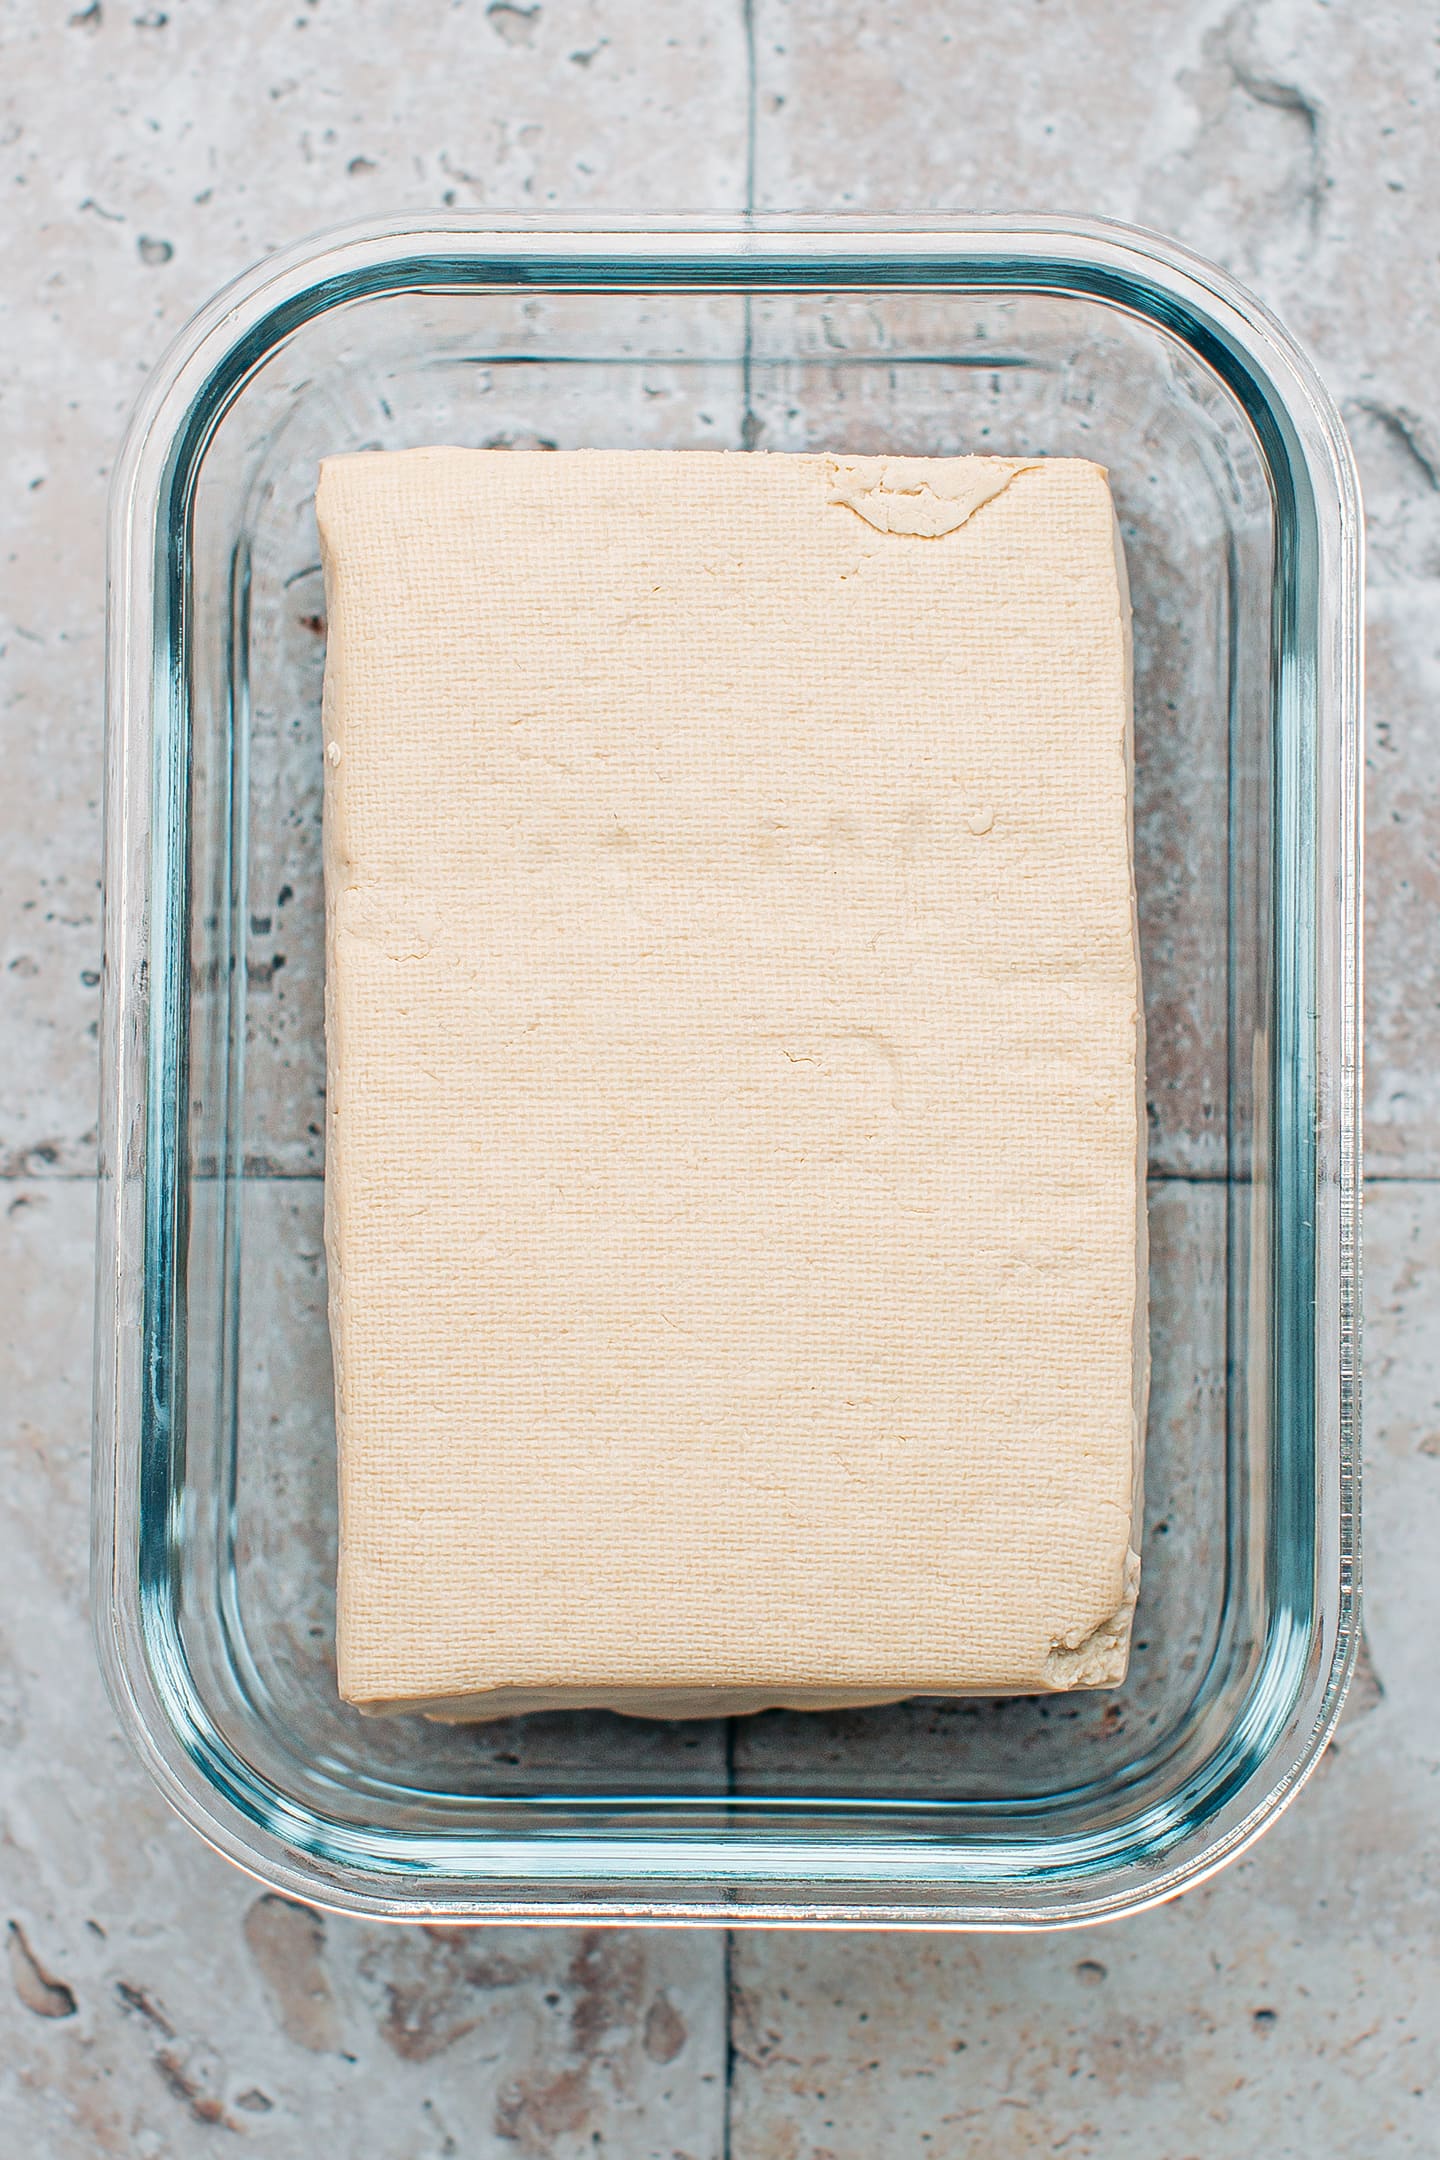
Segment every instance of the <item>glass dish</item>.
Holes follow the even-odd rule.
[[[1287,335],[1221,273],[1145,233],[1053,219],[696,222],[589,230],[454,217],[357,229],[275,257],[218,297],[181,338],[145,394],[114,482],[110,645],[103,1139],[94,1530],[98,1642],[119,1715],[169,1800],[220,1850],[293,1897],[379,1917],[1011,1926],[1071,1924],[1142,1907],[1204,1877],[1272,1820],[1315,1763],[1339,1709],[1357,1637],[1359,505],[1336,412]],[[467,1729],[361,1718],[338,1701],[333,1675],[334,1441],[321,1241],[323,1056],[319,705],[325,621],[311,498],[322,453],[433,442],[1083,454],[1110,468],[1130,561],[1136,634],[1138,881],[1149,1039],[1152,1385],[1142,1594],[1131,1677],[1119,1692],[668,1725],[568,1712]]]

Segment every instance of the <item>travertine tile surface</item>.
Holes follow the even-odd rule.
[[[0,2119],[47,2156],[200,2153],[216,2123],[238,2124],[261,2152],[303,2160],[319,2121],[346,2109],[358,2160],[447,2153],[634,2154],[719,2154],[724,2116],[723,1958],[715,1935],[384,1929],[310,1915],[262,1893],[169,1816],[113,1729],[90,1658],[83,1611],[91,1186],[56,1180],[11,1183],[0,1220],[0,1389],[9,1480],[0,1570],[8,1991],[0,1987]],[[1430,1665],[1440,1493],[1440,1369],[1434,1286],[1440,1275],[1440,1190],[1393,1183],[1374,1191],[1370,1212],[1369,1664],[1356,1686],[1338,1742],[1290,1813],[1245,1861],[1174,1907],[1104,1930],[1031,1939],[746,1935],[735,1938],[730,2152],[747,2160],[866,2160],[892,2138],[913,2149],[990,2157],[1057,2149],[1091,2155],[1355,2154],[1435,2151],[1440,1848],[1433,1802],[1440,1724]]]
[[[723,1945],[716,1935],[391,1931],[326,1920],[263,1894],[168,1815],[115,1730],[96,1675],[85,1616],[86,1484],[95,1104],[104,505],[108,473],[128,408],[167,341],[208,293],[268,249],[323,226],[411,206],[737,205],[744,199],[744,27],[733,5],[663,8],[649,18],[604,3],[361,11],[346,5],[30,5],[0,12],[0,180],[5,190],[0,581],[0,1172],[0,1404],[8,1476],[0,1614],[0,1716],[7,1979],[1,1976],[0,2152],[82,2160],[95,2154],[187,2156],[229,2136],[298,2160],[332,2122],[357,2160],[468,2154],[718,2155],[725,2100]],[[293,1304],[305,1264],[276,1219],[275,1301]],[[254,1202],[285,1216],[284,1186]]]
[[[633,2160],[867,2160],[878,2152],[1209,2160],[1260,2150],[1344,2160],[1440,2152],[1436,1639],[1440,1480],[1440,1031],[1440,411],[1436,404],[1437,21],[1422,0],[993,0],[653,0],[469,0],[418,10],[396,0],[0,1],[0,1304],[0,1431],[7,1499],[0,1530],[0,2029],[0,2154],[183,2160],[239,2138],[276,2160],[304,2160],[335,2124],[355,2160],[609,2152]],[[1288,1818],[1239,1866],[1175,1907],[1096,1933],[1028,1939],[742,1936],[734,1942],[729,2096],[724,1948],[718,1936],[385,1930],[320,1917],[265,1895],[169,1817],[116,1732],[95,1674],[84,1617],[98,887],[104,490],[121,426],[146,371],[195,305],[265,250],[331,223],[405,207],[732,208],[1032,207],[1100,212],[1164,227],[1246,278],[1310,343],[1350,422],[1366,488],[1370,542],[1370,1125],[1367,1665],[1336,1746]],[[299,1180],[254,1195],[273,1241],[250,1295],[272,1320],[263,1379],[314,1484],[314,1187]],[[1157,792],[1147,847],[1184,882],[1187,803]],[[256,940],[257,965],[284,951],[283,906]],[[570,1735],[525,1734],[536,1764]],[[302,1055],[295,1105],[314,1093]]]
[[[726,2056],[723,1940],[713,1932],[391,1929],[324,1917],[271,1895],[214,1855],[163,1804],[112,1723],[94,1662],[85,1613],[90,1286],[94,1193],[89,1180],[53,1180],[0,1187],[0,1393],[7,1503],[0,1520],[0,1921],[8,1963],[0,1975],[0,2153],[8,2160],[92,2160],[99,2154],[172,2160],[206,2151],[222,2129],[276,2160],[307,2160],[326,2126],[341,2126],[348,2160],[439,2160],[442,2155],[624,2155],[626,2160],[717,2160],[722,2145]]]
[[[1371,651],[1369,729],[1369,1156],[1377,1170],[1440,1176],[1440,708],[1440,418],[1432,363],[1440,328],[1433,206],[1440,187],[1440,104],[1434,11],[1417,0],[1386,0],[1361,10],[1321,0],[1011,0],[987,8],[934,0],[757,0],[756,202],[762,208],[1054,210],[1111,216],[1163,230],[1228,267],[1284,318],[1309,346],[1351,427],[1369,510]]]
[[[1290,1811],[1246,1858],[1179,1902],[1109,1928],[1033,1938],[737,1936],[733,1956],[732,2150],[746,2160],[862,2160],[886,2150],[997,2160],[1055,2151],[1091,2160],[1226,2160],[1260,2151],[1287,2160],[1386,2153],[1426,2160],[1440,2148],[1440,1839],[1433,1794],[1440,1761],[1440,1710],[1415,1616],[1434,1618],[1433,1542],[1440,1529],[1440,1360],[1435,1288],[1440,1276],[1440,1193],[1434,1185],[1384,1186],[1373,1193],[1369,1217],[1369,1657],[1352,1691],[1337,1740]]]
[[[11,1174],[89,1171],[94,1155],[105,490],[121,431],[147,373],[197,306],[265,252],[329,226],[421,206],[524,209],[738,207],[744,200],[746,121],[744,24],[733,0],[634,9],[614,0],[360,8],[353,0],[170,0],[166,3],[8,0],[0,12],[0,192],[5,272],[0,291],[4,437],[0,473],[0,707],[6,733],[0,798],[0,969],[7,1025],[0,1025],[0,1167]]]

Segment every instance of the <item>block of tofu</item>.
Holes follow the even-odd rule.
[[[1139,1568],[1135,1547],[1146,1369],[1142,1042],[1131,847],[1128,601],[1106,475],[1089,462],[582,451],[556,454],[437,448],[327,460],[317,499],[326,570],[327,1238],[341,1484],[340,1691],[361,1709],[469,1718],[580,1704],[665,1715],[1110,1685],[1124,1677]]]

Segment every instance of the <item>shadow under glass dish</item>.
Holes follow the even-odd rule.
[[[1325,818],[1343,852],[1345,804],[1317,802],[1318,719],[1293,701],[1347,598],[1306,590],[1318,548],[1284,459],[1287,430],[1156,308],[1034,277],[910,280],[875,234],[866,274],[776,237],[770,276],[738,252],[724,276],[628,275],[526,272],[510,285],[450,231],[446,272],[337,283],[338,297],[262,327],[202,426],[176,432],[154,586],[153,812],[140,876],[151,883],[138,1326],[150,1386],[118,1406],[110,1674],[168,1790],[218,1844],[299,1896],[399,1916],[569,1912],[1020,1924],[1126,1909],[1206,1869],[1299,1774],[1342,1687],[1352,1614],[1342,1591],[1349,1436],[1337,1423],[1340,1310],[1314,1252],[1346,1190],[1345,1128],[1329,1160],[1317,1074],[1329,1045],[1304,1031],[1346,925],[1319,919]],[[312,499],[321,456],[429,444],[1087,456],[1108,467],[1125,542],[1135,615],[1136,868],[1148,1038],[1151,1387],[1141,1596],[1129,1679],[1121,1690],[673,1724],[563,1711],[470,1728],[363,1718],[338,1700],[334,1674],[335,1462],[322,1229],[324,1092],[320,698],[325,620]],[[998,260],[1012,234],[973,231]]]

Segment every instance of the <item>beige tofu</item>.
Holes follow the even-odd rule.
[[[475,1718],[571,1704],[663,1715],[1111,1685],[1124,1678],[1134,1600],[1145,1373],[1143,1043],[1132,868],[1128,605],[1106,475],[1086,461],[436,449],[328,459],[317,499],[326,570],[327,1232],[341,1483],[339,1687],[361,1709]]]

